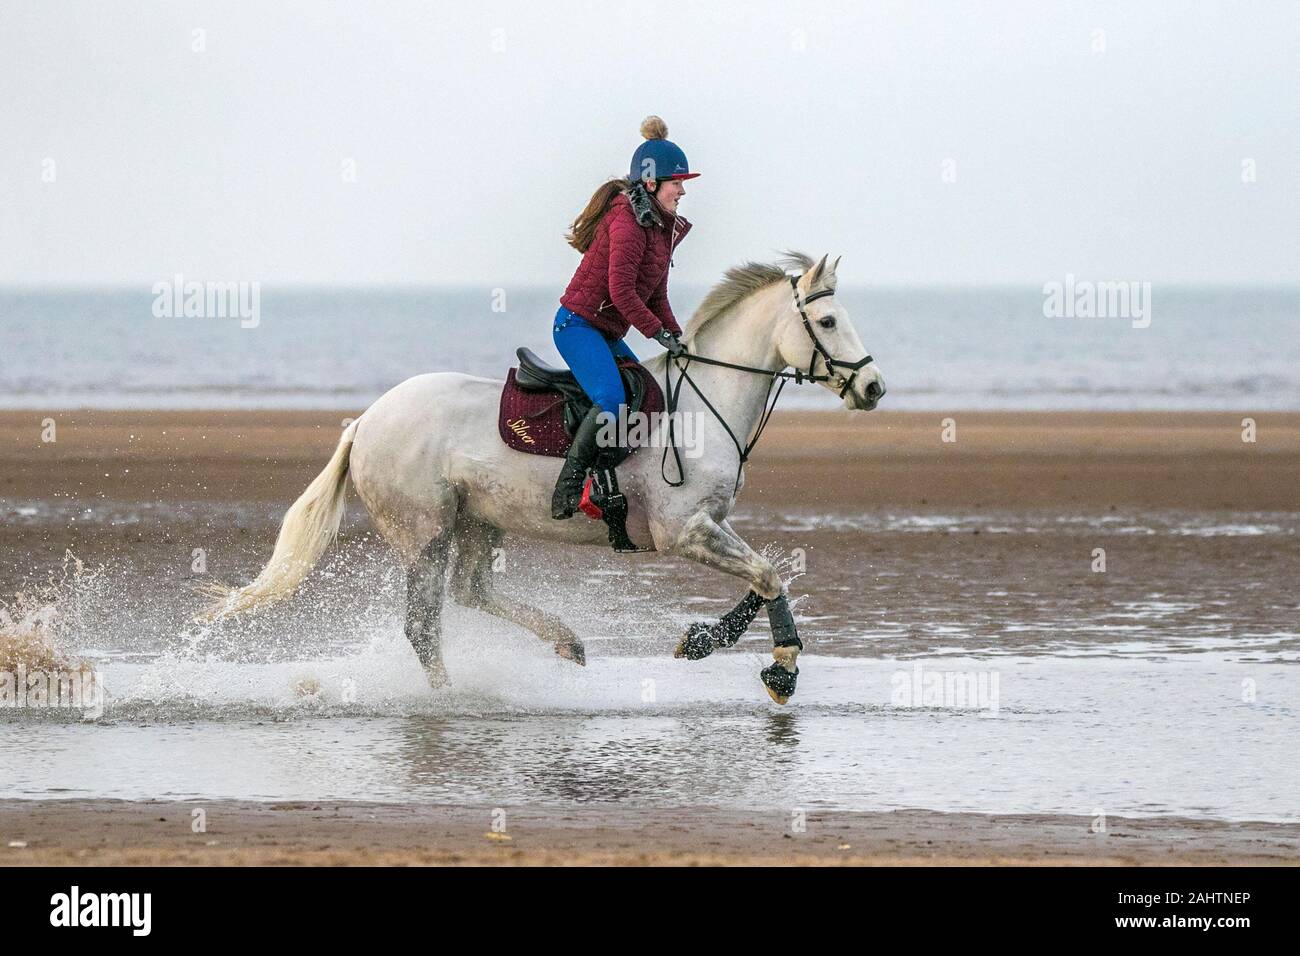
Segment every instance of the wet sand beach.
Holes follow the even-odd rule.
[[[0,801],[0,865],[761,865],[775,863],[832,866],[895,865],[1294,865],[1300,852],[1300,825],[1234,824],[1180,819],[1109,819],[1104,832],[1094,832],[1092,819],[1057,816],[991,816],[905,811],[871,814],[809,813],[803,832],[793,832],[788,815],[700,807],[655,814],[602,807],[553,812],[499,808],[315,802],[259,803],[229,801],[137,802],[68,800],[53,802]],[[194,811],[203,810],[205,832],[193,833]]]
[[[1089,507],[1189,508],[1249,511],[1300,509],[1300,413],[1176,412],[789,412],[774,415],[748,470],[742,504],[854,507]],[[0,411],[0,497],[13,498],[62,496],[138,500],[292,500],[323,465],[335,444],[342,421],[362,411]],[[1243,442],[1243,418],[1255,422],[1255,441]],[[54,420],[56,441],[42,442],[45,420]],[[945,420],[952,420],[951,441],[944,441]]]

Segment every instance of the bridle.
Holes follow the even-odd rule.
[[[670,356],[665,365],[665,383],[664,392],[668,415],[668,442],[661,460],[661,477],[669,486],[678,487],[686,481],[680,455],[673,436],[673,423],[682,383],[688,383],[728,434],[739,453],[739,462],[733,497],[738,489],[742,469],[768,423],[786,383],[793,378],[796,384],[826,382],[840,386],[839,397],[843,398],[853,384],[860,370],[874,360],[870,353],[855,363],[835,359],[818,339],[806,311],[806,305],[818,299],[834,295],[835,289],[822,289],[800,300],[798,282],[802,275],[789,275],[793,301],[813,346],[813,352],[806,372],[797,368],[792,371],[766,369],[733,363],[685,352],[677,356]],[[723,417],[689,376],[688,367],[693,362],[728,368],[769,377],[768,393],[764,400],[764,409],[752,439],[743,447]],[[679,477],[675,482],[667,478],[665,468],[669,448],[673,453]],[[675,390],[671,384],[668,367],[676,363],[680,374]],[[819,354],[828,370],[825,374],[816,374],[814,370]],[[835,367],[849,369],[853,372],[848,378],[834,371]],[[774,396],[771,387],[780,380]]]
[[[803,325],[814,346],[808,369],[803,378],[809,381],[828,381],[842,386],[838,394],[841,399],[851,387],[861,369],[874,360],[869,353],[856,363],[851,363],[833,358],[817,337],[805,309],[806,305],[820,298],[834,295],[835,289],[823,289],[805,297],[801,305],[797,285],[798,277],[791,275],[790,279],[794,303],[800,314]],[[827,375],[815,376],[814,370],[818,354],[822,357],[827,369]],[[846,379],[832,370],[837,367],[851,369],[853,373]]]

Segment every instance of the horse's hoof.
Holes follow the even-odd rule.
[[[773,649],[774,663],[761,671],[760,676],[769,694],[777,704],[784,705],[794,695],[799,671],[796,662],[801,647],[794,645],[780,645]]]
[[[780,663],[775,663],[761,670],[760,676],[769,694],[777,704],[785,705],[795,692],[798,674],[797,668],[792,672],[788,670]]]
[[[447,686],[451,683],[445,667],[440,663],[434,665],[426,665],[424,669],[428,682],[431,688],[436,690]]]
[[[674,651],[674,657],[679,659],[698,660],[708,656],[712,653],[716,646],[710,625],[702,622],[695,622],[689,626],[686,634],[678,644]]]
[[[557,644],[555,649],[557,654],[561,657],[582,666],[586,665],[585,648],[581,643],[576,641],[562,644]]]

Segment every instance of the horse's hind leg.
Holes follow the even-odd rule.
[[[558,655],[585,666],[585,649],[579,637],[557,617],[540,609],[498,593],[493,582],[493,562],[503,534],[495,527],[463,517],[458,520],[456,535],[457,552],[451,575],[452,597],[462,606],[480,610],[525,628],[552,645]]]
[[[442,607],[451,535],[449,531],[445,531],[427,545],[407,571],[407,591],[405,633],[416,652],[431,686],[436,688],[449,683],[441,652],[442,624]]]

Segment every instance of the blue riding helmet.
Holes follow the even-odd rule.
[[[667,125],[659,116],[649,116],[642,122],[640,130],[645,140],[634,152],[630,166],[629,179],[635,182],[653,179],[657,181],[672,180],[683,180],[698,177],[701,173],[690,171],[686,155],[682,149],[667,139]]]

